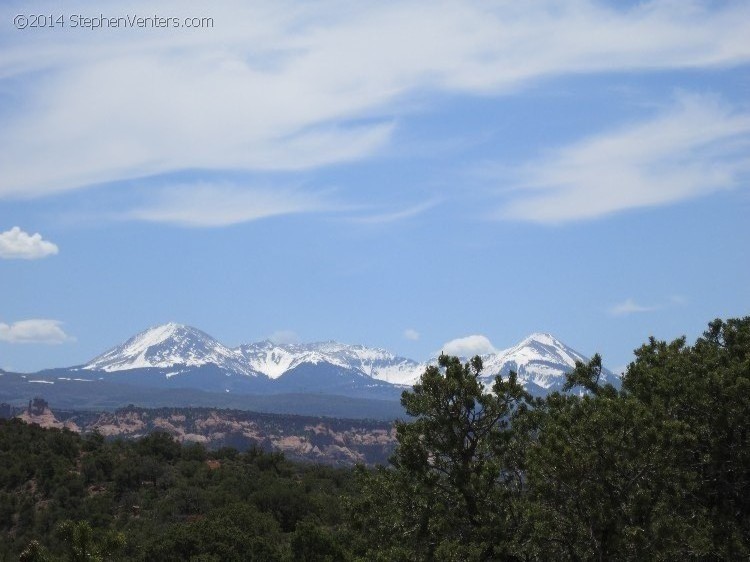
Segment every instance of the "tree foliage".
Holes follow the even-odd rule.
[[[750,318],[713,321],[692,346],[683,337],[669,343],[652,339],[636,350],[619,389],[599,384],[603,361],[598,355],[569,374],[565,392],[531,400],[514,374],[495,378],[491,388],[482,384],[482,361],[442,356],[401,399],[408,417],[396,424],[399,444],[388,468],[344,470],[289,462],[283,455],[256,449],[243,453],[229,447],[210,452],[200,445],[181,446],[166,434],[154,434],[135,442],[109,441],[97,434],[82,437],[65,430],[46,430],[14,420],[0,421],[0,559],[48,562],[68,560],[300,560],[315,561],[652,560],[747,560],[750,548]]]
[[[683,337],[670,343],[651,340],[635,352],[635,359],[624,376],[621,390],[600,385],[602,363],[600,355],[571,371],[563,391],[533,403],[517,383],[515,374],[497,380],[490,391],[479,384],[480,359],[462,365],[457,358],[440,357],[439,367],[429,367],[412,392],[404,392],[402,402],[413,419],[398,423],[398,446],[390,468],[360,475],[362,494],[354,500],[355,527],[365,539],[357,548],[364,558],[403,560],[723,560],[748,559],[750,550],[750,318],[713,321],[702,337],[689,347]]]
[[[108,441],[96,434],[83,438],[66,430],[44,429],[15,420],[0,421],[0,559],[48,562],[87,560],[293,560],[293,552],[303,552],[309,560],[317,548],[342,561],[336,553],[346,551],[340,544],[342,521],[339,496],[350,491],[352,479],[350,471],[330,467],[295,464],[286,460],[282,454],[253,449],[243,454],[227,448],[212,452],[197,444],[182,446],[165,433],[153,434],[136,441]]]
[[[442,355],[437,366],[429,366],[412,391],[403,392],[402,403],[413,420],[396,422],[399,446],[392,460],[393,470],[379,470],[373,481],[365,482],[364,503],[356,506],[361,516],[359,529],[391,545],[387,555],[393,559],[426,560],[470,560],[509,555],[515,537],[505,531],[517,526],[519,516],[517,503],[523,480],[518,455],[520,448],[516,434],[510,431],[511,422],[529,407],[531,399],[513,375],[506,381],[497,376],[491,391],[485,388],[479,380],[483,364],[478,356],[464,365],[458,358]]]

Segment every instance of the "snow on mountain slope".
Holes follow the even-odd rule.
[[[144,368],[169,368],[182,366],[191,367],[213,364],[229,372],[252,376],[257,376],[257,372],[250,368],[239,353],[226,347],[204,332],[192,327],[170,322],[166,324],[150,328],[132,337],[123,344],[108,351],[84,365],[83,369],[112,372]]]
[[[353,376],[373,379],[382,383],[408,386],[416,383],[428,365],[437,363],[437,358],[421,363],[395,355],[383,349],[343,344],[332,341],[304,344],[277,344],[267,340],[230,349],[200,330],[179,324],[170,323],[148,329],[84,365],[83,369],[113,372],[147,368],[170,369],[164,376],[169,377],[189,374],[192,368],[207,365],[214,365],[227,374],[242,375],[274,380],[304,365],[315,365],[318,373],[341,370]],[[484,370],[481,379],[489,386],[497,375],[507,376],[511,370],[518,372],[519,380],[533,394],[544,394],[561,389],[565,381],[565,374],[574,368],[577,361],[587,362],[588,358],[562,343],[550,334],[534,333],[512,347],[499,352],[483,355]],[[619,377],[604,369],[601,382],[619,386]]]
[[[589,359],[567,346],[549,334],[543,333],[534,333],[523,340],[517,345],[487,357],[484,361],[486,375],[492,379],[497,374],[506,374],[512,370],[518,372],[520,382],[531,382],[543,388],[548,389],[565,379],[564,374],[574,368],[577,361],[586,363]]]
[[[483,370],[480,379],[485,385],[490,386],[498,374],[505,377],[513,370],[518,374],[518,381],[534,394],[544,394],[561,389],[566,380],[566,374],[574,368],[577,361],[586,363],[590,359],[546,333],[533,333],[513,347],[493,353],[481,355],[483,362]],[[404,378],[404,384],[415,384],[424,370],[429,365],[437,365],[437,356],[420,365],[413,371],[412,378]],[[606,369],[602,370],[601,384],[609,383],[619,387],[621,379]],[[469,357],[461,357],[464,361],[468,361]]]
[[[573,369],[577,362],[587,363],[590,359],[574,350],[548,333],[533,333],[513,347],[495,353],[482,356],[484,367],[482,377],[484,384],[491,384],[497,374],[507,376],[510,371],[516,371],[519,382],[525,385],[533,385],[547,391],[560,390],[566,379],[565,375]],[[608,383],[619,385],[619,378],[607,370],[603,368],[601,384]]]
[[[371,348],[360,345],[348,345],[331,341],[306,344],[276,344],[270,341],[242,345],[237,350],[247,362],[251,368],[274,379],[279,377],[288,371],[302,364],[316,364],[326,363],[339,367],[356,371],[374,379],[394,384],[410,384],[414,376],[414,371],[420,364],[404,357],[398,357],[383,349]]]

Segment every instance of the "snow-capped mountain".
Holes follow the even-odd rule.
[[[114,348],[97,357],[85,365],[82,369],[111,372],[150,368],[170,369],[174,368],[195,367],[212,364],[227,372],[257,377],[257,372],[252,369],[237,351],[226,347],[207,334],[195,328],[175,323],[169,323],[150,328],[134,336],[121,345]],[[167,376],[179,374],[167,372]]]
[[[484,366],[482,379],[489,384],[497,374],[505,376],[512,370],[518,374],[518,380],[529,390],[544,393],[560,390],[565,382],[565,374],[573,369],[577,362],[588,362],[588,358],[561,342],[552,335],[545,333],[533,333],[513,347],[482,357]],[[619,377],[603,368],[601,384],[619,385]]]
[[[282,344],[266,341],[228,348],[207,334],[195,328],[174,323],[168,323],[144,331],[75,370],[109,373],[108,378],[116,375],[119,382],[200,389],[210,391],[251,393],[310,392],[386,398],[397,398],[403,388],[416,384],[428,364],[436,364],[437,358],[422,363],[392,354],[386,350],[357,345],[348,345],[332,341],[304,344]],[[565,374],[574,368],[576,363],[589,361],[585,356],[567,346],[549,334],[535,332],[511,348],[482,356],[484,366],[482,381],[490,387],[496,375],[506,376],[512,370],[518,373],[520,382],[533,394],[542,395],[561,389],[566,380]],[[619,377],[604,369],[601,383],[619,384]]]
[[[366,347],[361,345],[347,345],[332,341],[303,344],[277,344],[267,340],[262,342],[243,345],[237,349],[252,369],[275,379],[298,366],[305,364],[328,364],[357,372],[374,379],[393,384],[413,384],[414,374],[420,365],[413,360],[396,356],[386,350]]]

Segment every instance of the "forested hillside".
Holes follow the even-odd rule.
[[[586,393],[553,394],[543,400],[529,396],[513,375],[497,379],[491,390],[480,384],[481,359],[465,363],[444,355],[401,400],[412,420],[397,423],[398,445],[388,467],[344,469],[292,463],[279,454],[253,449],[243,454],[230,447],[209,453],[200,445],[181,445],[159,432],[135,441],[106,441],[96,434],[83,438],[66,430],[44,429],[15,420],[0,423],[0,552],[4,560],[400,560],[744,560],[750,554],[750,323],[748,318],[712,322],[703,336],[690,346],[683,338],[669,343],[652,339],[638,349],[619,390],[600,383],[601,359],[597,356],[571,373],[566,387],[586,389]]]
[[[441,357],[441,369],[429,368],[413,392],[404,394],[403,403],[416,422],[398,424],[398,442],[392,469],[363,474],[356,527],[374,560],[745,560],[750,553],[750,317],[725,321],[715,320],[692,347],[683,338],[669,343],[651,340],[636,350],[636,360],[629,365],[620,391],[600,384],[601,359],[597,356],[571,373],[566,386],[586,388],[586,396],[552,394],[543,401],[530,398],[512,376],[496,382],[491,394],[476,384],[482,361],[461,365],[455,358]]]
[[[106,442],[99,434],[84,438],[66,430],[44,429],[15,420],[0,422],[0,533],[0,559],[15,560],[23,550],[31,561],[29,547],[36,540],[53,554],[72,560],[92,559],[79,555],[83,552],[106,559],[185,560],[201,554],[213,554],[202,560],[278,560],[298,552],[308,539],[316,541],[318,550],[336,552],[328,530],[342,524],[339,496],[351,487],[351,472],[317,465],[289,463],[278,453],[266,453],[257,448],[241,454],[229,447],[210,454],[199,444],[181,446],[165,433],[155,433],[136,441]]]

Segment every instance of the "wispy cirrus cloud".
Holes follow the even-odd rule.
[[[613,316],[628,316],[637,313],[650,312],[659,309],[655,306],[648,306],[637,303],[634,299],[629,298],[621,302],[611,306],[608,310],[608,313]]]
[[[37,233],[31,235],[16,226],[7,231],[0,233],[0,259],[20,259],[31,260],[38,259],[57,254],[59,250],[57,245],[42,238],[41,234]]]
[[[44,319],[30,319],[18,321],[10,324],[0,322],[0,341],[15,344],[59,344],[74,341],[76,339],[66,334],[62,327],[62,322],[56,320]]]
[[[431,209],[439,204],[442,201],[438,199],[433,199],[405,208],[389,212],[348,218],[348,220],[361,224],[372,224],[370,225],[386,224],[412,218],[421,214]]]
[[[724,67],[750,61],[745,22],[750,18],[750,6],[745,2],[654,1],[623,8],[592,0],[565,3],[549,0],[532,3],[486,2],[443,3],[429,8],[419,1],[359,4],[343,10],[337,1],[308,4],[281,0],[248,3],[232,1],[199,9],[216,22],[213,28],[200,30],[81,30],[64,34],[7,32],[0,61],[0,85],[12,83],[14,95],[6,97],[0,109],[0,198],[38,197],[72,189],[183,170],[301,170],[370,157],[391,141],[395,121],[409,108],[405,101],[443,92],[490,95],[515,93],[537,79],[572,74],[653,69]],[[142,0],[98,5],[94,14],[89,2],[66,2],[67,13],[118,15],[153,12],[153,4]],[[195,16],[195,5],[169,1],[159,5],[169,15]],[[52,0],[34,4],[40,14],[59,8]],[[14,4],[0,6],[0,17],[12,22]],[[545,220],[521,205],[514,214]]]
[[[506,193],[510,200],[496,213],[497,217],[544,223],[559,223],[594,218],[628,209],[663,205],[738,186],[750,173],[750,114],[732,110],[715,97],[702,95],[681,95],[674,105],[650,120],[592,137],[555,151],[518,169],[513,189]]]
[[[173,185],[165,188],[160,188],[147,204],[121,214],[122,219],[171,224],[192,227],[216,227],[242,223],[276,216],[327,211],[334,211],[343,207],[328,199],[324,194],[296,189],[242,187],[229,184],[219,184],[201,183],[199,184]]]
[[[658,304],[646,305],[638,303],[632,297],[608,307],[607,311],[610,316],[621,317],[629,316],[633,314],[653,312],[671,307],[676,307],[685,305],[687,301],[685,298],[679,295],[672,295],[664,302]]]

